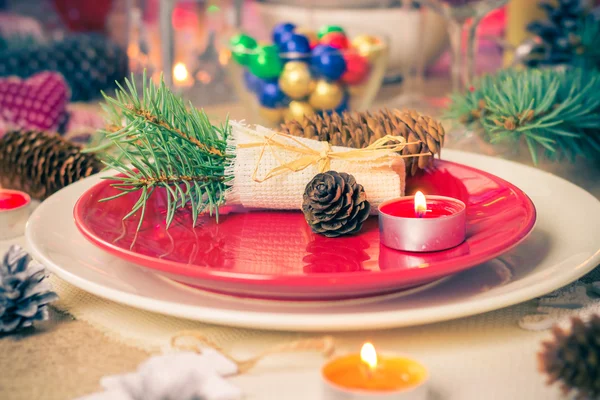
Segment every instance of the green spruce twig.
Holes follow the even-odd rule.
[[[139,214],[139,228],[142,222],[149,197],[159,188],[163,188],[167,198],[167,225],[172,222],[177,209],[190,206],[195,224],[200,213],[207,212],[218,217],[218,207],[224,203],[226,182],[231,178],[225,175],[225,168],[231,161],[232,156],[227,153],[227,138],[231,130],[227,122],[221,127],[213,126],[204,112],[186,104],[169,90],[161,79],[161,83],[156,85],[144,75],[142,91],[140,96],[133,79],[124,81],[127,88],[119,86],[114,98],[104,95],[105,100],[104,109],[107,115],[107,128],[102,132],[107,141],[90,150],[97,152],[113,145],[116,151],[103,153],[105,165],[122,173],[121,175],[107,178],[116,182],[111,185],[121,192],[103,201],[108,201],[135,192],[140,192],[140,198],[125,218]]]
[[[560,71],[553,69],[502,70],[494,75],[485,76],[476,81],[471,89],[465,93],[457,93],[452,96],[447,116],[475,129],[483,134],[484,138],[492,143],[523,141],[528,146],[533,162],[537,164],[539,152],[550,158],[566,155],[572,159],[579,154],[593,158],[600,156],[600,77],[599,71],[574,68]]]

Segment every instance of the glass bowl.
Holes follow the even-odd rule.
[[[388,42],[384,36],[367,34],[351,37],[346,37],[342,27],[334,26],[333,31],[319,35],[314,31],[296,28],[278,33],[285,24],[280,24],[274,30],[273,41],[258,41],[241,33],[233,35],[228,44],[232,56],[228,63],[228,69],[232,83],[239,97],[255,118],[251,122],[273,127],[285,121],[302,119],[306,114],[366,110],[372,103],[382,83],[387,64],[389,49]]]

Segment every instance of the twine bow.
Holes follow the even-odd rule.
[[[308,146],[293,136],[275,131],[270,135],[261,136],[245,132],[247,134],[259,137],[263,140],[256,142],[238,144],[238,148],[245,148],[262,147],[258,160],[252,175],[253,181],[260,183],[277,176],[292,172],[301,171],[312,165],[316,165],[319,173],[330,170],[331,160],[341,160],[351,162],[382,162],[394,157],[411,157],[414,155],[402,155],[396,154],[403,150],[405,146],[416,143],[407,143],[405,137],[387,135],[377,140],[365,148],[339,151],[334,151],[328,141],[321,141],[322,149],[314,149]],[[257,176],[261,162],[268,148],[272,155],[280,164],[268,172],[261,179]],[[282,160],[277,150],[283,150],[296,153],[300,156],[289,162]],[[280,138],[286,140],[278,140]]]
[[[332,336],[326,336],[319,338],[292,341],[280,344],[270,348],[249,359],[243,360],[239,360],[235,358],[222,348],[198,332],[189,330],[180,332],[175,335],[171,338],[171,346],[179,350],[186,351],[202,352],[201,345],[210,347],[220,353],[226,358],[236,364],[239,373],[242,374],[250,370],[261,360],[269,355],[283,353],[314,351],[321,352],[325,357],[329,357],[335,352],[334,342]],[[198,343],[192,344],[182,343],[180,339],[192,339]]]

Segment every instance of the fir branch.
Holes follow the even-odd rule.
[[[469,92],[462,94],[453,94],[447,116],[475,129],[482,133],[485,139],[492,143],[507,141],[518,142],[522,140],[528,146],[533,162],[537,163],[539,151],[550,157],[559,157],[564,154],[572,158],[580,154],[594,158],[600,156],[600,71],[574,68],[561,71],[550,69],[506,70],[480,78]]]
[[[133,79],[124,81],[126,87],[120,85],[113,98],[104,94],[105,102],[103,107],[107,115],[107,129],[102,131],[108,142],[117,151],[105,153],[104,162],[108,167],[119,171],[122,175],[106,178],[115,182],[111,184],[119,193],[103,201],[108,201],[138,191],[141,196],[125,219],[135,215],[140,217],[139,228],[145,212],[148,199],[160,188],[164,191],[167,202],[167,225],[172,222],[177,209],[187,207],[191,208],[194,224],[201,213],[207,212],[218,217],[218,209],[225,201],[226,184],[231,178],[225,174],[225,168],[231,163],[233,155],[227,153],[227,138],[230,132],[228,123],[219,127],[212,125],[205,113],[184,102],[167,88],[163,81],[156,85],[144,75],[142,87],[139,95]],[[89,151],[97,150],[107,144],[103,144]]]

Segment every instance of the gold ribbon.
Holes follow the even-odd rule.
[[[247,148],[262,147],[252,178],[255,182],[260,183],[277,176],[288,173],[301,171],[310,166],[316,164],[319,173],[329,171],[332,160],[342,160],[350,162],[382,162],[391,157],[410,157],[414,155],[396,155],[407,145],[416,143],[409,143],[401,136],[386,135],[364,148],[339,151],[334,151],[328,141],[321,141],[323,147],[319,150],[309,147],[293,136],[278,132],[273,132],[272,134],[263,136],[263,140],[258,142],[237,144],[237,147],[242,149]],[[267,149],[271,152],[272,156],[278,161],[280,165],[272,169],[262,178],[257,177],[260,164]],[[281,150],[297,153],[299,157],[289,162],[284,162],[276,151]],[[283,137],[287,142],[278,140]]]

